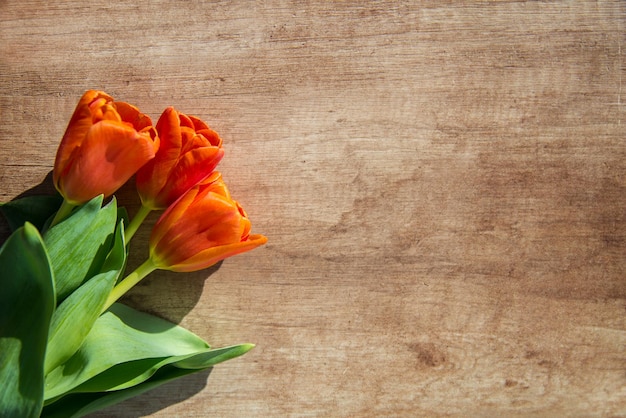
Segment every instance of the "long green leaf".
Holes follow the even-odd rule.
[[[167,365],[156,371],[152,377],[137,385],[121,390],[107,392],[85,393],[70,394],[59,401],[43,408],[42,418],[78,418],[139,395],[178,378],[210,368],[218,363],[244,354],[252,348],[252,344],[243,344],[230,347],[210,350],[188,358],[195,367],[191,368],[183,368],[180,362]]]
[[[121,225],[125,229],[122,231],[125,231],[126,226],[129,225],[130,220],[127,211],[125,207],[117,207],[117,221],[118,226]],[[119,255],[125,257],[122,266],[121,264],[120,270],[123,274],[124,270],[125,272],[127,260],[130,253],[130,248],[124,240],[125,249],[124,254]],[[121,281],[125,276],[121,273],[117,281]]]
[[[213,349],[193,355],[172,363],[170,364],[178,368],[193,370],[201,370],[242,355],[254,348],[254,344],[246,343],[221,348]]]
[[[215,349],[207,349],[191,354],[158,358],[148,358],[119,364],[87,381],[73,390],[73,392],[90,392],[115,391],[129,388],[147,380],[160,369],[169,365],[188,370],[201,370],[212,366],[216,364],[241,355],[253,348],[253,344],[243,344],[238,346]]]
[[[133,373],[138,382],[149,377],[150,373],[146,373],[146,369],[154,371],[165,359],[173,357],[172,361],[179,361],[184,356],[192,355],[206,351],[210,347],[201,338],[179,326],[151,315],[137,311],[121,304],[114,304],[110,309],[97,319],[93,327],[80,348],[70,359],[46,375],[45,390],[45,399],[49,401],[67,393],[82,384],[116,366],[115,373],[105,375],[100,384],[107,389],[124,385],[117,376],[123,376],[126,382],[134,378],[129,376]],[[135,361],[143,361],[150,358],[151,364],[141,364],[140,369]],[[135,370],[129,374],[128,369],[120,368],[123,363]],[[92,385],[91,390],[96,390]]]
[[[115,236],[114,244],[105,262],[101,273],[88,280],[63,301],[53,315],[50,327],[50,333],[45,365],[46,374],[70,358],[79,348],[88,334],[103,308],[109,294],[125,266],[126,254],[124,235],[123,221],[120,221]]]
[[[41,230],[47,219],[51,217],[59,208],[63,200],[61,196],[57,194],[51,195],[29,196],[0,204],[0,211],[5,217],[11,230],[14,231],[23,226],[27,222],[32,223],[37,229]]]
[[[43,368],[49,324],[55,305],[54,279],[49,260],[43,241],[36,228],[30,222],[15,231],[0,249],[0,349],[0,417],[36,417],[40,413],[43,399],[44,373]]]
[[[109,392],[83,393],[72,394],[53,404],[44,407],[41,416],[43,418],[78,418],[135,397],[176,379],[194,373],[201,371],[199,370],[181,369],[174,367],[167,366],[158,371],[152,378],[141,384],[122,390]]]
[[[94,273],[99,270],[107,255],[116,224],[117,214],[115,199],[101,209],[103,197],[99,196],[93,199],[81,207],[60,223],[49,229],[44,235],[44,239],[55,275],[57,298],[58,304]]]

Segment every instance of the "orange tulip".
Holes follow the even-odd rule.
[[[186,115],[177,111],[170,106],[163,113],[157,123],[156,127],[160,141],[160,148],[155,157],[137,172],[137,188],[144,207],[151,210],[167,208],[182,195],[201,181],[211,174],[223,156],[222,141],[218,134],[209,128],[207,124],[195,117]]]
[[[75,205],[81,204],[100,194],[111,195],[129,179],[142,166],[154,157],[159,145],[159,141],[150,119],[133,106],[123,102],[117,102],[104,92],[90,90],[85,93],[80,100],[69,123],[57,152],[53,173],[53,179],[55,186],[68,203]]]
[[[204,269],[228,257],[251,250],[267,242],[267,238],[262,235],[250,235],[251,224],[245,212],[237,202],[232,199],[223,181],[219,172],[214,172],[205,180],[191,189],[165,211],[155,225],[150,238],[150,260],[156,268],[181,272],[188,272]]]

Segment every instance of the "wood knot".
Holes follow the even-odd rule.
[[[424,366],[431,367],[436,367],[446,362],[446,358],[445,353],[438,349],[434,344],[430,343],[412,343],[408,345],[409,350],[414,353],[419,364]]]

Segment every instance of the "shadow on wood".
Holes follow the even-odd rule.
[[[46,195],[47,196],[52,196],[57,194],[52,181],[52,171],[50,171],[40,183],[16,196],[12,201],[14,201],[26,197]],[[11,233],[11,229],[7,220],[4,216],[0,216],[0,243],[4,243]]]
[[[184,401],[190,398],[201,391],[206,387],[212,369],[208,369],[175,380],[136,397],[132,398],[88,416],[92,417],[123,418],[150,416],[163,409]]]

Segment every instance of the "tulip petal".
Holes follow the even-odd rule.
[[[198,188],[194,188],[181,197],[177,202],[169,207],[161,216],[153,228],[150,239],[151,252],[154,247],[154,243],[158,243],[162,241],[164,236],[178,221],[186,212],[188,208],[194,200],[198,192]]]
[[[209,248],[178,264],[170,266],[168,270],[179,272],[188,272],[195,271],[207,268],[226,258],[251,250],[266,243],[268,238],[260,234],[250,235],[248,240],[232,244]]]
[[[140,112],[138,108],[125,102],[114,102],[112,105],[118,113],[122,121],[129,123],[131,123],[136,130],[139,131],[148,127],[152,126],[152,121],[150,117]]]
[[[207,196],[203,197],[199,194],[193,197],[193,203],[187,206],[188,196],[197,189],[195,188],[174,204],[171,211],[164,213],[155,226],[149,242],[156,243],[153,253],[153,260],[158,266],[173,264],[190,257],[206,248],[230,242],[237,242],[241,240],[240,216],[235,211],[231,202],[218,195],[211,193]]]
[[[206,178],[216,167],[223,157],[224,153],[223,149],[215,147],[195,148],[181,156],[178,162],[170,174],[170,180],[161,191],[160,195],[163,196],[162,203],[165,207],[168,202],[173,202],[190,188]]]
[[[221,147],[222,145],[222,140],[220,136],[216,132],[209,128],[199,129],[196,126],[196,131],[198,135],[200,135],[205,138],[206,141],[212,145],[215,146]]]
[[[179,112],[177,112],[174,110],[177,114],[180,120],[179,123],[181,127],[185,127],[189,128],[193,131],[195,131],[194,126],[192,119],[188,116]]]
[[[92,115],[89,105],[94,101],[102,98],[108,100],[114,100],[105,93],[93,90],[89,90],[83,94],[68,124],[66,131],[57,151],[53,174],[53,183],[58,186],[59,178],[67,174],[72,156],[76,150],[81,144],[93,124]]]
[[[179,158],[181,145],[180,120],[176,111],[172,107],[168,107],[162,114],[157,123],[156,128],[159,135],[160,145],[159,149],[154,159],[147,163],[137,174],[136,181],[138,191],[142,200],[143,205],[154,209],[163,207],[160,202],[156,202],[162,189],[166,184],[171,172]]]
[[[210,129],[205,123],[194,117],[186,115],[177,111],[172,107],[167,107],[159,118],[156,127],[161,143],[155,158],[143,167],[137,174],[137,187],[143,206],[153,209],[165,209],[188,190],[204,179],[212,172],[223,157],[222,141],[218,134]]]
[[[193,126],[196,131],[204,130],[206,129],[210,129],[208,125],[205,122],[198,118],[194,116],[189,116],[190,121],[193,123]]]
[[[110,195],[125,183],[135,172],[155,155],[155,142],[147,135],[140,135],[132,127],[122,123],[111,121],[101,121],[90,128],[80,147],[74,151],[68,164],[68,171],[71,167],[71,173],[66,173],[59,185],[61,193],[69,200],[79,203],[91,199],[94,192]]]

